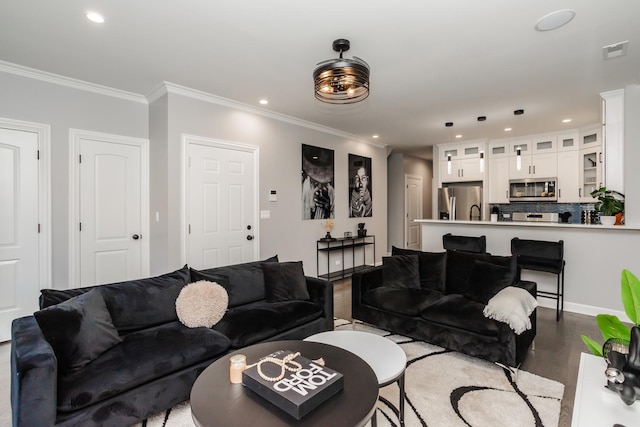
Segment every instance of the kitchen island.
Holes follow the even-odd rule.
[[[564,240],[565,279],[564,309],[568,311],[592,315],[603,313],[615,314],[622,319],[627,319],[622,306],[620,295],[620,277],[622,269],[627,269],[640,278],[640,227],[626,225],[620,226],[587,225],[581,224],[528,222],[508,222],[428,220],[416,220],[421,226],[422,238],[422,250],[433,252],[443,251],[442,236],[447,233],[468,236],[486,236],[487,251],[495,255],[510,255],[510,244],[512,238],[552,241]],[[556,275],[523,270],[522,279],[536,281],[540,290],[556,291]],[[555,301],[539,297],[540,306],[555,308]]]

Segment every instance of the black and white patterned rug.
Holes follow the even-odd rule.
[[[384,336],[400,345],[407,355],[408,364],[405,376],[406,402],[405,407],[405,422],[407,427],[496,427],[554,427],[558,425],[564,385],[560,383],[520,370],[515,381],[511,373],[495,364],[454,352],[426,343],[390,333],[358,322],[354,323],[338,319],[335,328],[341,330],[355,329]],[[381,389],[378,405],[378,426],[398,426],[398,405],[399,391],[396,383]],[[188,401],[162,414],[156,416],[139,425],[143,427],[193,427]]]

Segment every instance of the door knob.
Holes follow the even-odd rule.
[[[253,240],[253,236],[251,235],[247,235],[246,239],[250,241]]]
[[[141,239],[139,238],[141,237],[137,234],[135,234],[131,237],[135,240]]]

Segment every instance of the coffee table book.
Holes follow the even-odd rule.
[[[343,389],[344,381],[342,374],[325,366],[320,365],[299,355],[294,360],[302,365],[302,369],[297,372],[286,371],[283,379],[276,381],[267,381],[260,376],[256,365],[244,370],[242,376],[242,384],[250,390],[295,418],[299,420],[314,409]],[[264,375],[271,378],[278,377],[282,371],[282,367],[274,363],[266,362],[261,365],[261,370]],[[266,356],[276,358],[281,360],[293,352],[286,350],[281,350]]]

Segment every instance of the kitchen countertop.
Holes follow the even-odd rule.
[[[446,220],[420,219],[415,220],[415,222],[428,224],[427,223],[444,225],[447,223],[454,223],[458,225],[476,225],[516,227],[534,227],[557,228],[570,228],[583,229],[625,231],[636,231],[640,230],[640,226],[622,225],[618,225],[580,224],[560,223],[538,222],[527,222],[505,221],[492,222],[490,221]]]

